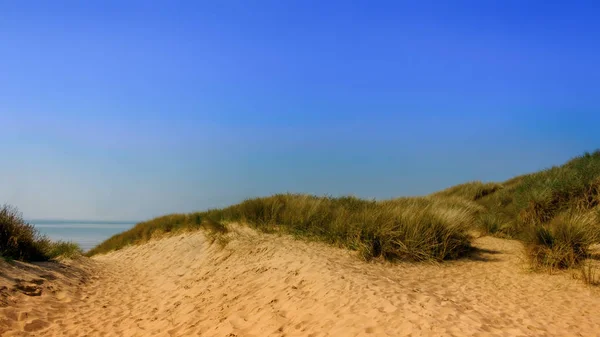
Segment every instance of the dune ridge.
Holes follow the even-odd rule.
[[[470,258],[442,264],[416,264],[361,261],[354,252],[329,246],[322,243],[294,240],[291,236],[263,234],[244,226],[232,226],[225,240],[215,240],[201,231],[180,234],[87,259],[72,261],[59,270],[47,271],[28,268],[21,277],[35,279],[42,272],[46,272],[41,296],[32,296],[6,288],[1,291],[5,300],[0,310],[2,336],[324,336],[563,336],[567,335],[600,336],[600,321],[596,317],[600,304],[598,289],[573,281],[568,273],[553,276],[529,272],[522,258],[522,243],[487,236],[473,241],[479,252]],[[4,271],[1,279],[7,284],[15,271]]]

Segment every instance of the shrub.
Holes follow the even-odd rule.
[[[16,208],[4,204],[0,209],[0,255],[17,260],[46,260],[47,258],[45,251],[49,243],[47,239],[41,236],[35,228],[23,220],[21,215]]]
[[[21,213],[15,208],[4,204],[0,209],[0,255],[5,258],[26,261],[43,261],[55,258],[62,255],[72,256],[82,252],[77,244],[68,242],[53,242],[46,237],[41,235],[34,227],[23,220]]]

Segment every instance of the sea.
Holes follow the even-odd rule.
[[[68,220],[29,220],[28,222],[33,225],[40,233],[45,235],[54,240],[71,241],[79,244],[85,252],[112,236],[132,228],[138,222],[116,221],[102,221]]]

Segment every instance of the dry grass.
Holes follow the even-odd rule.
[[[580,277],[583,282],[588,285],[593,286],[600,286],[600,267],[592,261],[588,260],[581,264],[580,269]]]
[[[509,226],[507,226],[499,215],[492,212],[482,212],[479,217],[479,229],[481,233],[485,235],[500,236],[508,231]]]
[[[518,217],[523,224],[534,225],[546,223],[562,212],[586,212],[595,208],[600,205],[600,150],[592,154],[588,154],[578,157],[559,167],[555,167],[533,174],[524,177],[514,192],[514,202],[518,211]]]
[[[532,227],[530,234],[530,238],[526,241],[526,251],[533,267],[541,267],[552,270],[570,268],[579,266],[582,262],[590,256],[589,250],[590,246],[598,242],[600,233],[598,223],[598,219],[594,213],[582,213],[562,214],[554,218],[547,224],[542,224]]]
[[[495,183],[485,183],[478,181],[474,181],[451,187],[433,194],[434,196],[443,197],[458,197],[473,201],[478,200],[497,191],[503,187],[501,184]]]
[[[47,237],[43,236],[31,225],[24,221],[21,214],[16,208],[4,204],[0,209],[0,256],[6,259],[11,259],[25,261],[43,261],[62,256],[72,257],[73,255],[80,254],[81,250],[77,244],[66,242],[52,242]]]
[[[470,236],[466,233],[474,225],[476,212],[482,209],[476,204],[460,199],[427,197],[423,198],[402,198],[379,202],[349,197],[336,198],[294,194],[280,194],[269,197],[249,199],[239,204],[224,209],[212,210],[200,213],[171,215],[139,224],[131,230],[114,236],[88,253],[92,255],[147,241],[156,233],[162,233],[174,230],[208,228],[212,231],[219,230],[224,222],[237,222],[244,223],[264,232],[282,232],[306,239],[317,240],[359,251],[366,259],[381,257],[390,260],[409,260],[413,261],[432,260],[438,261],[455,258],[465,255],[470,249]]]
[[[514,178],[502,184],[502,187],[478,199],[478,203],[486,208],[480,218],[480,227],[483,232],[491,235],[511,237],[523,240],[526,245],[526,254],[534,268],[551,270],[559,268],[577,268],[587,256],[589,246],[600,241],[600,150],[574,158],[565,164],[535,173]],[[461,189],[455,189],[457,194]]]
[[[210,231],[223,232],[227,231],[226,227],[222,224],[211,219],[208,215],[210,211],[206,212],[201,212],[186,214],[172,214],[160,217],[147,221],[139,223],[131,229],[122,233],[113,236],[86,253],[89,256],[113,250],[117,250],[132,244],[138,244],[146,242],[155,237],[170,233],[176,233],[187,230],[198,230],[204,228]]]

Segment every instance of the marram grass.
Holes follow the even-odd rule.
[[[471,238],[467,231],[474,225],[476,214],[482,208],[478,205],[462,199],[441,199],[433,197],[411,198],[402,198],[379,202],[349,197],[334,198],[295,194],[281,194],[268,197],[249,199],[239,204],[225,208],[198,213],[169,215],[138,224],[130,230],[112,237],[89,252],[92,255],[122,248],[127,245],[145,242],[158,233],[203,228],[212,224],[212,230],[218,229],[218,224],[229,222],[240,222],[265,232],[282,232],[359,251],[365,259],[380,257],[390,260],[408,260],[413,261],[432,260],[439,261],[461,257],[468,253],[471,246]]]

